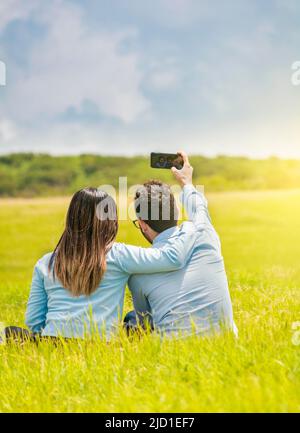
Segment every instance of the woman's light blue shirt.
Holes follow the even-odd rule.
[[[183,267],[191,255],[196,238],[196,231],[193,223],[184,222],[168,244],[157,248],[143,248],[119,243],[115,243],[107,255],[107,268],[101,282],[95,292],[89,296],[74,297],[69,290],[65,289],[57,279],[53,278],[53,273],[48,270],[51,253],[45,255],[37,263],[34,270],[31,288],[26,314],[26,323],[32,332],[39,333],[44,336],[82,337],[95,331],[107,337],[116,329],[122,317],[125,288],[130,274],[166,272],[177,270]]]

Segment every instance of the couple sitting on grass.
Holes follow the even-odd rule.
[[[115,242],[118,229],[117,211],[115,202],[108,194],[95,188],[87,188],[79,191],[73,196],[68,210],[65,229],[54,251],[41,258],[35,266],[26,315],[26,323],[30,331],[12,326],[5,328],[6,339],[19,340],[27,339],[36,340],[46,337],[83,338],[95,332],[106,338],[111,337],[119,327],[123,309],[125,288],[127,283],[131,292],[135,310],[125,316],[124,325],[129,333],[144,329],[170,336],[181,336],[194,334],[207,335],[229,329],[236,333],[230,297],[219,238],[210,220],[205,197],[195,189],[192,183],[192,168],[185,153],[179,152],[185,162],[182,170],[172,169],[174,175],[183,188],[182,199],[189,221],[177,226],[178,211],[174,197],[168,185],[155,181],[148,182],[136,192],[135,205],[138,219],[134,222],[146,239],[152,244],[152,248],[142,248]],[[154,202],[158,202],[159,212],[153,219],[151,208]],[[169,218],[164,217],[164,207],[169,207]],[[141,207],[147,210],[147,215],[141,216]]]

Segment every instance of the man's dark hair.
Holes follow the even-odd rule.
[[[150,180],[142,184],[144,185],[137,189],[135,196],[135,208],[137,216],[149,225],[156,232],[160,233],[169,228],[176,226],[178,221],[178,210],[176,204],[175,198],[168,185],[157,180]]]

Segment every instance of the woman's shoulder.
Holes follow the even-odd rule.
[[[124,243],[116,242],[115,242],[110,250],[107,254],[106,259],[108,264],[113,264],[117,266],[118,268],[123,269],[122,265],[122,261],[123,261],[126,256],[127,258],[129,254],[130,256],[130,251],[132,246]]]
[[[136,249],[137,247],[133,245],[128,244],[119,242],[115,242],[112,247],[110,251],[111,254],[115,256],[119,256],[121,253],[121,255],[133,249]]]
[[[53,252],[49,252],[49,253],[44,254],[36,263],[35,267],[42,271],[46,270],[48,271],[50,261],[53,254]]]
[[[122,251],[122,246],[123,244],[118,242],[114,242],[110,250],[108,251],[106,259],[108,260],[106,261],[115,261],[115,260],[119,255]]]

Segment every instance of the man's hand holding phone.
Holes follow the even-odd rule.
[[[178,170],[177,168],[173,167],[171,168],[171,172],[172,170],[174,176],[180,184],[182,186],[188,185],[193,183],[192,174],[193,176],[193,167],[190,165],[189,160],[187,154],[183,151],[178,151],[177,154],[182,157],[184,163],[182,169]]]

